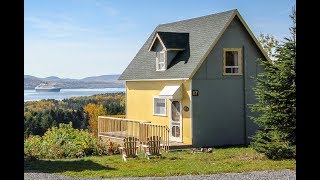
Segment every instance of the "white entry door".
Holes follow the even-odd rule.
[[[182,123],[181,106],[181,102],[177,101],[172,101],[171,103],[171,107],[170,124],[170,139],[171,141],[182,142]]]

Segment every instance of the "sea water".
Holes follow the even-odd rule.
[[[124,92],[125,92],[125,88],[103,88],[101,89],[61,89],[60,92],[37,92],[34,90],[24,90],[24,101],[36,101],[44,99],[50,99],[61,100],[66,99],[72,97],[89,96],[97,94],[109,93]]]

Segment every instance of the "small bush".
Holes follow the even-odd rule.
[[[109,143],[108,143],[106,148],[108,152],[107,153],[108,155],[119,154],[120,152],[119,148],[120,146],[121,145],[115,142],[109,141]]]
[[[276,131],[263,132],[259,131],[253,138],[255,142],[252,142],[250,146],[257,151],[261,153],[263,153],[270,159],[276,160],[294,158],[296,157],[296,146],[291,144],[287,141],[284,140],[283,134],[280,133]]]
[[[107,139],[103,138],[102,140],[101,138],[100,145],[101,149],[103,149],[103,150],[102,154],[109,155],[120,154],[120,150],[119,148],[121,145],[120,144],[109,139]]]
[[[72,124],[71,122],[68,124],[59,124],[59,127],[54,127],[49,129],[42,137],[38,136],[32,136],[26,139],[24,143],[25,157],[54,159],[59,158],[67,158],[82,157],[90,155],[101,155],[103,152],[103,147],[99,145],[98,139],[96,138],[86,130],[80,130],[72,128]]]
[[[41,153],[41,137],[37,135],[35,136],[31,136],[26,140],[24,142],[24,158],[27,160],[31,160],[36,159],[41,156],[40,151]]]

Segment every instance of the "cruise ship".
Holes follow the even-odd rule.
[[[38,92],[60,92],[61,88],[62,87],[57,87],[57,86],[53,84],[54,85],[45,84],[47,83],[42,83],[35,87],[35,91]]]

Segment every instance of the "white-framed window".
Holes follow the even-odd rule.
[[[223,63],[224,65],[223,70],[223,74],[226,75],[242,75],[242,49],[240,48],[224,48],[223,51]]]
[[[164,98],[154,97],[153,99],[154,105],[154,109],[153,114],[159,116],[166,116],[166,99]]]
[[[161,52],[156,52],[156,70],[158,71],[162,71],[166,70],[166,51],[159,51]]]

